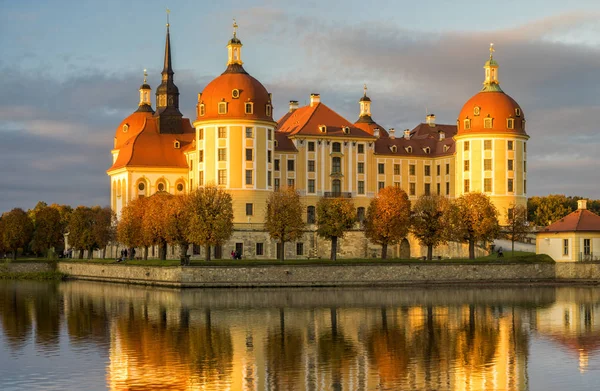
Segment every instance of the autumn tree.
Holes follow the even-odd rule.
[[[165,209],[167,217],[165,223],[165,236],[166,240],[169,244],[179,246],[180,257],[182,265],[189,265],[189,260],[187,254],[189,246],[189,242],[187,232],[189,228],[189,222],[190,214],[188,210],[189,200],[189,195],[176,195],[169,198]]]
[[[515,241],[523,241],[531,230],[530,224],[527,219],[527,208],[522,205],[515,205],[513,204],[507,212],[506,217],[507,226],[506,227],[506,237],[511,241],[512,251],[514,254],[514,245]]]
[[[302,206],[299,193],[293,188],[280,189],[273,192],[269,195],[266,207],[265,228],[269,233],[270,237],[280,243],[281,250],[279,254],[279,260],[284,261],[285,247],[285,243],[296,240],[301,236],[305,225],[302,218]]]
[[[381,259],[387,259],[387,246],[396,244],[408,234],[410,226],[411,204],[407,194],[400,187],[389,186],[380,190],[376,197],[372,199],[367,210],[365,225],[365,236],[372,242],[382,246]]]
[[[31,247],[34,252],[39,253],[43,253],[49,256],[51,248],[59,246],[64,239],[63,234],[63,230],[60,213],[57,209],[49,206],[45,206],[36,209],[34,213],[34,229],[32,243]]]
[[[142,224],[146,210],[147,198],[143,197],[139,197],[129,202],[125,207],[122,208],[120,218],[117,227],[117,240],[127,247],[130,258],[133,258],[133,249],[137,247],[145,247],[144,260],[147,260],[147,247],[149,244],[145,241],[145,237],[143,233],[143,224]]]
[[[18,248],[24,248],[28,245],[32,238],[33,232],[33,224],[26,212],[19,208],[15,208],[9,212],[4,213],[2,216],[2,228],[1,232],[2,236],[0,239],[2,242],[5,249],[12,251],[12,259],[16,261]]]
[[[411,231],[421,245],[427,247],[427,259],[431,260],[433,256],[433,248],[447,242],[448,232],[448,225],[447,221],[449,206],[449,202],[446,197],[437,195],[421,195],[416,201],[413,206],[413,210],[411,219],[412,223]]]
[[[145,212],[142,219],[142,230],[145,238],[144,241],[153,245],[158,245],[159,251],[159,260],[166,260],[167,252],[167,227],[170,216],[169,215],[168,204],[172,195],[165,192],[158,192],[148,198]]]
[[[456,199],[452,204],[449,211],[449,227],[451,239],[460,242],[466,242],[469,246],[469,259],[475,259],[475,243],[479,241],[490,241],[498,237],[499,233],[498,213],[495,207],[490,200],[485,194],[477,192],[471,192],[463,195]]]
[[[79,250],[79,259],[83,259],[83,254],[84,250],[94,249],[94,236],[92,230],[93,220],[94,220],[91,208],[84,206],[78,206],[71,215],[69,225],[69,241],[71,245]],[[92,254],[88,252],[88,258],[91,258]]]
[[[331,240],[331,252],[330,259],[335,261],[337,257],[337,244],[338,238],[343,238],[344,234],[347,230],[351,229],[356,219],[356,212],[353,204],[349,199],[341,198],[321,198],[317,205],[317,233],[320,237]]]
[[[199,245],[204,246],[206,251],[206,261],[210,261],[210,250],[211,246],[217,246],[229,239],[233,232],[233,213],[232,198],[230,194],[214,185],[210,185],[200,188],[192,192],[189,196],[189,206],[188,210],[190,214],[187,233],[189,242]]]
[[[106,246],[115,239],[116,235],[115,228],[116,220],[116,216],[110,207],[102,207],[96,206],[91,208],[93,247],[87,255],[91,258],[90,253],[95,248],[102,249],[102,258],[105,258]]]

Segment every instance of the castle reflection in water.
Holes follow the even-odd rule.
[[[452,288],[267,290],[174,290],[83,282],[52,284],[28,282],[1,282],[0,287],[0,312],[3,337],[10,350],[17,352],[32,339],[40,352],[51,352],[59,347],[60,338],[67,338],[70,345],[90,344],[107,353],[106,386],[112,390],[155,389],[188,390],[486,390],[528,390],[529,337],[534,334],[577,356],[580,370],[585,371],[590,358],[600,350],[600,290],[596,288]]]

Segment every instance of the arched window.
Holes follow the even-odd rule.
[[[138,181],[137,188],[138,196],[142,197],[146,195],[146,186],[145,182],[141,181],[139,183]]]
[[[307,209],[307,224],[314,224],[316,220],[315,218],[316,216],[315,210],[315,206],[308,206]]]
[[[157,184],[156,190],[157,188],[157,192],[162,192],[166,191],[166,186],[165,182],[161,180]]]
[[[184,188],[183,182],[182,184],[181,182],[177,184],[176,187],[177,192],[183,192]]]
[[[332,191],[334,194],[334,196],[338,196],[341,195],[341,181],[338,179],[334,179],[332,182]]]
[[[340,153],[341,151],[341,143],[337,142],[334,142],[332,145],[332,152],[336,153],[334,152]]]
[[[365,218],[365,208],[363,207],[358,207],[357,210],[357,220],[359,223],[363,223]]]
[[[339,157],[333,157],[332,160],[332,173],[341,173],[341,158]]]

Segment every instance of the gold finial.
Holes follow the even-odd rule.
[[[493,53],[495,52],[494,45],[493,43],[490,43],[490,49],[489,47],[490,55],[490,61],[493,57]]]
[[[236,37],[237,30],[238,26],[236,22],[236,20],[237,19],[233,18],[233,37]]]
[[[167,22],[166,26],[168,27],[170,26],[169,19],[170,9],[167,8],[166,10],[167,18]]]
[[[147,73],[147,69],[144,69],[144,84],[148,83],[147,82],[147,78],[148,74]]]
[[[367,90],[367,86],[365,82],[363,89],[364,89],[364,95],[366,98]]]

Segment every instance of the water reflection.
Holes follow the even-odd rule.
[[[27,355],[25,347],[32,342],[37,352],[45,355],[62,353],[61,339],[68,339],[68,348],[106,353],[106,384],[102,385],[112,390],[152,389],[187,390],[421,390],[529,390],[528,361],[544,359],[530,356],[531,339],[540,337],[556,349],[576,356],[581,372],[590,371],[590,362],[600,349],[600,288],[457,288],[360,290],[176,290],[81,282],[62,283],[0,282],[0,312],[3,343],[11,354]]]

